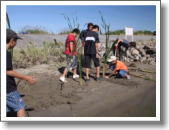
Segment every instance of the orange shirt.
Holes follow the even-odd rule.
[[[128,69],[126,65],[122,62],[117,60],[117,62],[115,66],[115,70],[114,68],[115,71],[122,70],[128,71]]]

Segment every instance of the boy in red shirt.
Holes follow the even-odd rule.
[[[75,40],[76,36],[80,33],[80,30],[76,28],[67,36],[67,38],[65,44],[65,52],[64,52],[66,56],[67,66],[64,70],[63,74],[60,78],[60,81],[65,82],[67,82],[65,78],[68,72],[69,71],[73,70],[73,78],[76,79],[74,78],[79,78],[79,75],[77,73],[77,58],[76,54],[77,56],[76,47],[76,38]]]
[[[122,62],[118,60],[117,59],[115,56],[111,56],[108,60],[109,63],[110,61],[109,67],[112,71],[112,73],[111,73],[107,76],[104,78],[109,78],[113,75],[117,75],[118,77],[130,79],[130,75],[128,75],[128,69],[126,65]]]

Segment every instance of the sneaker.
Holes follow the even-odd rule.
[[[101,81],[101,78],[100,77],[96,77],[95,80],[97,81]]]
[[[67,83],[67,79],[66,81],[65,77],[62,76],[58,79],[61,81],[65,83]]]
[[[79,78],[79,75],[75,74],[74,76],[73,74],[73,79]]]
[[[91,80],[89,79],[85,79],[85,82],[89,82]]]
[[[127,75],[126,77],[129,81],[131,79],[130,75]]]

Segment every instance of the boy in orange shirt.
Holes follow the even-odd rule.
[[[108,60],[109,63],[110,61],[109,67],[112,71],[112,73],[111,73],[107,76],[105,76],[105,78],[109,78],[113,75],[116,75],[118,77],[130,79],[130,75],[128,73],[128,69],[126,65],[122,62],[118,60],[117,59],[115,56],[111,56]]]

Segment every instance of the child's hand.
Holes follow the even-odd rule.
[[[82,47],[84,47],[85,46],[85,42],[83,41],[82,43]]]
[[[26,76],[26,81],[30,83],[32,85],[36,83],[36,82],[35,78],[34,80],[33,77],[29,76]]]
[[[97,58],[99,58],[100,60],[101,57],[97,52],[96,57]]]

